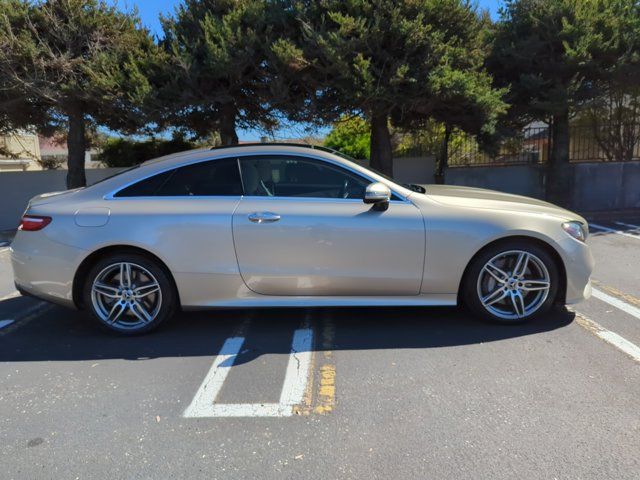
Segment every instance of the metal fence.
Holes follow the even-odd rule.
[[[449,167],[482,166],[498,166],[546,163],[550,150],[551,140],[549,127],[532,127],[523,130],[520,135],[504,140],[494,152],[487,152],[482,150],[475,137],[461,134],[452,137],[449,147],[449,154],[448,163]]]
[[[460,135],[453,137],[449,146],[448,167],[527,165],[546,163],[551,155],[552,147],[552,128],[544,126],[526,128],[517,136],[504,140],[493,153],[483,151],[474,136]],[[569,157],[570,162],[615,162],[640,160],[640,124],[621,124],[617,125],[571,125],[570,130]]]
[[[640,124],[619,123],[621,124],[570,126],[570,143],[569,156],[571,162],[620,162],[636,160],[640,160]]]

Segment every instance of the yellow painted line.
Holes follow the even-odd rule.
[[[586,330],[613,346],[624,353],[637,362],[640,362],[640,347],[639,347],[616,333],[608,330],[601,325],[582,314],[573,310],[575,314],[575,319],[576,323]]]
[[[618,298],[636,307],[640,308],[640,299],[630,294],[621,291],[617,289],[604,284],[602,282],[592,279],[592,284],[601,290],[610,295]]]
[[[322,346],[323,352],[319,359],[320,364],[319,371],[319,384],[316,405],[313,412],[319,414],[327,414],[333,411],[336,403],[336,389],[335,385],[336,369],[332,350],[335,336],[335,327],[328,313],[324,319],[322,338]]]

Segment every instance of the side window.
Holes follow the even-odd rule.
[[[167,179],[173,174],[173,171],[168,171],[153,176],[133,184],[117,192],[114,196],[117,197],[130,197],[153,196],[160,186],[162,186]]]
[[[242,195],[242,187],[236,158],[207,161],[180,167],[168,172],[162,173],[137,183],[126,188],[117,193],[115,197],[148,196],[231,196]]]
[[[302,197],[317,198],[350,198],[363,199],[365,189],[370,181],[344,169],[319,160],[293,156],[262,156],[240,158],[243,185],[246,195],[255,196]]]

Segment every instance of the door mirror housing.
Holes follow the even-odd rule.
[[[364,203],[369,204],[373,204],[376,209],[381,209],[386,210],[391,197],[391,190],[384,184],[380,182],[376,182],[370,184],[366,187],[364,199]]]

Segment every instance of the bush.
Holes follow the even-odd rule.
[[[170,140],[164,140],[152,139],[144,141],[133,141],[121,138],[111,138],[105,142],[97,159],[107,167],[127,167],[136,165],[150,159],[170,154],[195,148],[195,144],[182,138],[174,138]]]
[[[362,160],[370,158],[370,126],[363,118],[356,116],[353,117],[343,116],[339,121],[333,124],[333,128],[326,137],[324,142],[324,146],[333,148],[356,159]]]

